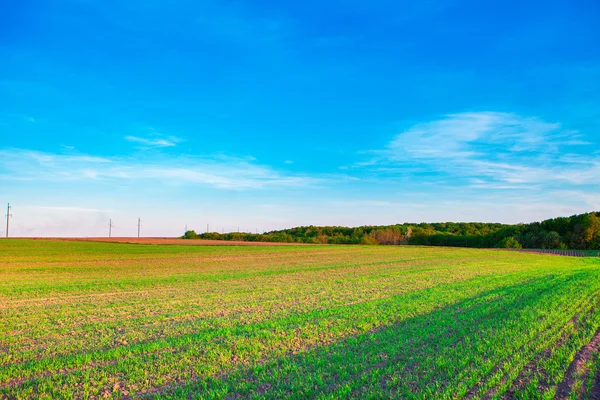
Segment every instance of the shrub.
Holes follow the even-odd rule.
[[[379,245],[379,243],[373,236],[369,235],[364,235],[360,242],[360,244],[365,245]]]
[[[515,237],[509,237],[505,238],[499,243],[497,247],[501,248],[520,249],[522,248],[522,246],[517,240]]]
[[[194,230],[189,230],[185,232],[185,234],[181,237],[184,239],[197,239],[198,237],[198,236]]]
[[[397,245],[402,243],[406,239],[402,233],[399,229],[390,227],[386,229],[377,229],[371,232],[370,236],[376,240],[379,244],[386,245]]]

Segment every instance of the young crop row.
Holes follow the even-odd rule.
[[[596,386],[600,361],[594,339],[600,325],[600,261],[593,259],[564,258],[505,252],[461,249],[393,247],[212,247],[144,246],[96,243],[8,241],[0,243],[0,294],[0,398],[249,398],[482,398],[546,398],[553,395],[590,396]]]

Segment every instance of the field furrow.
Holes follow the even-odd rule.
[[[475,399],[492,398],[594,398],[598,393],[600,306],[600,261],[592,258],[573,258],[490,250],[389,246],[287,246],[267,247],[144,245],[134,244],[28,240],[2,240],[0,250],[0,399],[124,398],[359,398]]]

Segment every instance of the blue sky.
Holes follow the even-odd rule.
[[[195,229],[258,231],[312,224],[356,225],[430,221],[473,221],[524,222],[600,209],[600,25],[600,4],[594,1],[441,1],[403,2],[393,1],[295,2],[247,1],[175,1],[25,0],[5,5],[0,18],[0,202],[13,204],[12,234],[23,236],[105,236],[109,217],[115,222],[114,235],[135,235],[138,216],[143,220],[143,234],[155,236],[180,235],[186,225]]]

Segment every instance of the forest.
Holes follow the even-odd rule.
[[[192,230],[186,231],[182,238],[187,239],[201,239],[243,241],[278,242],[324,244],[402,245],[416,245],[482,248],[545,249],[558,249],[589,250],[600,249],[600,212],[593,212],[569,217],[561,217],[533,223],[511,225],[495,223],[466,223],[462,222],[430,223],[410,223],[382,226],[345,227],[339,226],[304,226],[258,234],[240,232],[224,233],[210,232],[199,234]]]

